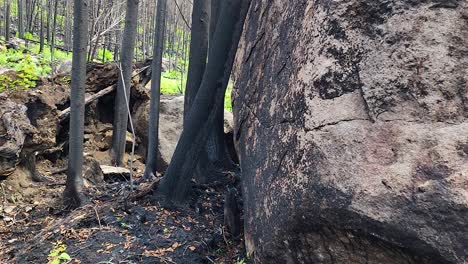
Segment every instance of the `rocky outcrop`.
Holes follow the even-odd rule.
[[[245,214],[245,240],[248,251],[258,263],[463,263],[468,261],[468,100],[468,5],[467,1],[353,0],[321,1],[303,0],[281,1],[253,0],[236,63],[234,97],[235,137],[241,163]]]

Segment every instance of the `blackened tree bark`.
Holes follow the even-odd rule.
[[[64,193],[64,204],[71,207],[77,207],[81,205],[83,201],[81,192],[83,184],[82,174],[83,158],[83,144],[84,122],[85,98],[86,66],[86,56],[88,28],[88,13],[86,0],[75,0],[74,7],[73,42],[72,71],[70,105],[71,108],[70,117],[69,154],[68,171],[66,186]]]
[[[187,177],[188,173],[194,169],[198,161],[198,155],[205,145],[209,130],[212,126],[216,113],[217,102],[224,97],[226,86],[223,82],[230,75],[235,55],[245,19],[251,0],[227,0],[222,3],[220,15],[223,19],[219,20],[218,24],[213,37],[213,43],[217,44],[212,46],[209,51],[209,59],[200,88],[187,117],[187,121],[165,176],[162,180],[157,189],[156,195],[160,195],[169,201],[176,202],[183,202],[187,197],[191,178]]]
[[[128,98],[130,98],[131,75],[132,71],[134,52],[136,34],[137,30],[138,10],[138,6],[139,0],[127,0],[127,7],[124,31],[122,40],[121,51],[121,66],[122,74],[119,74],[117,93],[115,104],[114,121],[111,154],[112,163],[117,166],[121,166],[122,165],[125,149],[125,145],[128,117],[127,108]]]
[[[223,176],[223,170],[229,170],[234,168],[234,163],[232,162],[228,153],[226,142],[224,136],[224,97],[216,102],[217,106],[216,107],[217,110],[212,129],[210,131],[205,148],[200,152],[199,161],[197,165],[195,174],[196,180],[200,183],[205,183],[218,180]],[[211,3],[210,34],[210,47],[213,42],[212,39],[215,31],[220,9],[220,0],[212,0]],[[225,80],[220,83],[226,83],[226,87],[229,80],[229,76],[225,76]]]
[[[211,12],[210,19],[210,24],[209,33],[210,43],[212,43],[212,39],[215,31],[218,20],[220,5],[220,1],[222,0],[211,0],[211,7],[210,14]]]
[[[157,166],[158,143],[159,123],[160,86],[161,80],[162,62],[162,58],[164,47],[164,39],[167,10],[167,0],[158,0],[155,26],[154,45],[151,78],[151,89],[150,108],[149,119],[148,142],[148,150],[144,175],[144,178],[149,179],[155,175]]]
[[[192,105],[201,83],[205,69],[207,60],[209,34],[210,14],[210,0],[194,0],[193,5],[192,17],[191,36],[189,59],[189,63],[184,101],[184,125],[187,121],[186,120],[189,110]]]

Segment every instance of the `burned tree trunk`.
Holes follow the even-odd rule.
[[[219,106],[216,102],[220,100],[224,97],[226,86],[222,83],[226,75],[230,75],[240,36],[242,32],[243,24],[247,11],[250,5],[250,0],[228,0],[223,2],[221,14],[222,19],[218,24],[212,41],[217,44],[212,46],[209,51],[209,57],[212,58],[207,65],[201,85],[194,102],[189,112],[188,118],[168,169],[158,188],[158,193],[170,201],[183,202],[187,197],[191,177],[189,172],[193,170],[198,162],[199,154],[206,142],[207,137],[215,119],[216,107]]]
[[[466,145],[468,141],[468,30],[466,14],[468,7],[467,1],[346,0],[330,1],[285,1],[280,4],[254,0],[245,27],[245,32],[237,59],[236,82],[234,92],[235,137],[241,164],[245,220],[245,239],[248,252],[260,263],[463,263],[467,261],[468,203],[466,192],[468,169]]]
[[[236,168],[229,155],[224,133],[224,96],[221,98],[217,98],[215,109],[217,109],[215,114],[213,124],[209,132],[205,147],[200,153],[198,162],[195,173],[196,180],[200,183],[207,183],[215,181],[223,180],[224,172],[226,170],[231,170]],[[213,36],[217,25],[219,14],[220,4],[220,0],[211,0],[211,15],[209,33],[210,41],[210,45],[217,45],[213,41]],[[226,90],[229,81],[230,75],[225,75],[220,82]]]
[[[191,39],[190,43],[189,64],[187,76],[187,82],[185,91],[184,110],[184,122],[185,124],[190,109],[201,84],[207,61],[208,45],[209,32],[210,14],[210,0],[194,0],[194,4],[192,14]]]

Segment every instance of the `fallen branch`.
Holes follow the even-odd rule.
[[[115,85],[112,85],[90,96],[85,99],[85,105],[87,105],[92,102],[110,93],[115,89]],[[68,118],[68,117],[70,113],[70,107],[64,110],[59,114],[59,118],[60,122],[61,122]]]
[[[115,90],[115,84],[112,85],[90,96],[85,99],[85,106],[94,101],[110,93]],[[59,117],[59,121],[62,122],[68,118],[70,113],[70,107],[60,112]],[[140,74],[149,68],[149,66],[146,66],[141,69],[137,71],[134,71],[132,75],[132,79]],[[146,82],[145,84],[142,85],[146,85]]]

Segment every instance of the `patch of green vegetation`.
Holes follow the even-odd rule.
[[[51,69],[47,62],[42,59],[27,53],[22,49],[14,50],[16,49],[8,49],[4,48],[0,48],[0,66],[14,70],[14,72],[10,71],[6,71],[5,73],[0,75],[0,92],[7,90],[22,90],[37,86],[36,82],[40,76],[47,75],[51,70]]]
[[[185,85],[187,81],[187,77],[185,74],[182,83],[182,88],[180,81],[181,76],[180,72],[176,71],[170,71],[161,73],[161,94],[183,94],[185,91]],[[233,83],[230,81],[226,90],[226,94],[224,98],[224,109],[232,113],[232,103],[231,96]]]
[[[180,72],[173,70],[167,72],[163,72],[161,76],[161,93],[164,94],[181,94],[184,92],[186,84],[186,75],[183,76],[182,83],[181,80],[182,77]]]
[[[113,60],[113,54],[110,50],[106,49],[99,48],[97,51],[97,55],[95,59],[101,61],[103,60],[104,57],[104,62],[108,62]]]
[[[58,49],[54,49],[53,58],[54,61],[62,61],[67,60],[72,58],[72,53],[70,52],[66,52]],[[52,57],[51,56],[51,50],[50,46],[45,44],[42,53],[42,59],[46,62],[51,62]],[[40,46],[40,45],[35,43],[31,43],[28,48],[31,52],[35,54],[39,54]]]
[[[224,109],[230,112],[232,112],[232,100],[231,96],[233,85],[232,81],[231,80],[228,84],[227,90],[226,91],[224,105]]]
[[[161,76],[161,94],[183,94],[185,90],[186,82],[186,75],[183,76],[182,87],[181,86],[181,73],[178,71],[172,70],[167,72],[163,72]],[[226,110],[232,112],[232,106],[231,95],[233,84],[230,80],[227,88],[225,97],[224,108]]]
[[[63,264],[71,262],[72,259],[68,253],[66,253],[67,246],[61,241],[56,241],[58,242],[53,243],[53,246],[49,253],[48,258],[48,264]]]
[[[72,58],[72,52],[68,53],[54,48],[53,59],[51,56],[51,50],[49,45],[44,45],[44,48],[41,54],[39,53],[40,45],[35,43],[29,43],[28,48],[22,45],[17,49],[8,49],[4,46],[0,47],[0,67],[14,70],[14,72],[8,71],[0,75],[0,92],[7,90],[14,91],[28,89],[36,86],[36,81],[41,77],[49,75],[52,70],[51,65]],[[26,38],[33,39],[32,33],[26,32],[25,35]]]

